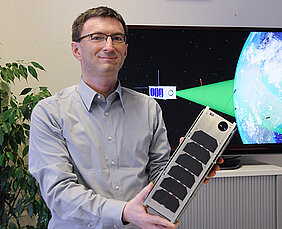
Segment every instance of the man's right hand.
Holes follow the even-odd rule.
[[[125,205],[123,212],[123,221],[131,223],[143,229],[152,229],[156,228],[169,229],[174,229],[178,226],[178,222],[174,224],[173,224],[166,219],[156,215],[154,215],[147,213],[146,208],[143,204],[144,200],[147,195],[151,190],[153,188],[153,184],[152,182],[148,185],[138,194],[130,201]]]

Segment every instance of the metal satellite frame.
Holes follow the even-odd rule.
[[[178,220],[193,198],[201,186],[204,180],[215,163],[226,147],[236,131],[236,123],[231,123],[211,110],[207,107],[201,111],[201,112],[185,136],[183,140],[179,145],[170,159],[166,166],[157,179],[152,190],[147,196],[144,201],[144,205],[146,206],[149,213],[161,216],[168,219],[170,222],[174,223]]]

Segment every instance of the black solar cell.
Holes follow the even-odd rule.
[[[196,142],[203,146],[212,152],[215,152],[216,148],[218,147],[217,140],[212,137],[206,133],[201,130],[197,131],[194,131],[196,132],[192,135],[191,139]]]
[[[199,176],[202,170],[203,170],[202,165],[201,163],[187,154],[185,153],[184,153],[180,155],[179,156],[176,160],[176,164],[177,163],[190,171],[194,174],[198,176]]]
[[[165,208],[166,208],[175,213],[179,207],[179,202],[175,197],[171,195],[167,192],[164,190],[157,190],[152,197],[152,199],[153,199],[159,203],[165,206]]]
[[[210,158],[210,155],[208,151],[194,142],[189,142],[184,148],[183,150],[189,154],[193,156],[206,165]]]
[[[187,194],[187,190],[186,190],[185,186],[184,186],[175,180],[169,177],[167,177],[161,182],[160,186],[164,188],[166,190],[170,192],[175,196],[182,200],[184,199]]]
[[[168,174],[172,176],[173,177],[178,180],[186,186],[190,188],[192,187],[195,182],[195,178],[194,177],[191,173],[184,169],[179,166],[174,166],[169,170]]]

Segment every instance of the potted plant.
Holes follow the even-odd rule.
[[[36,89],[29,87],[23,88],[18,98],[10,89],[10,85],[21,79],[27,80],[31,78],[38,80],[38,70],[45,71],[43,67],[36,62],[25,63],[22,61],[17,61],[12,63],[6,63],[4,67],[0,65],[0,72],[1,76],[0,81],[0,228],[46,228],[50,217],[50,213],[46,205],[41,196],[38,184],[31,174],[28,171],[27,161],[28,151],[29,123],[32,110],[39,100],[50,96],[50,93],[46,87],[40,87]],[[22,221],[24,216],[31,219]],[[33,223],[27,223],[28,221]]]

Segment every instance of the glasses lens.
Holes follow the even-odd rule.
[[[112,41],[115,43],[125,43],[125,35],[119,34],[115,34],[113,35],[112,36]]]
[[[107,36],[104,34],[100,34],[96,33],[98,34],[91,34],[90,39],[92,42],[97,43],[105,41]]]

